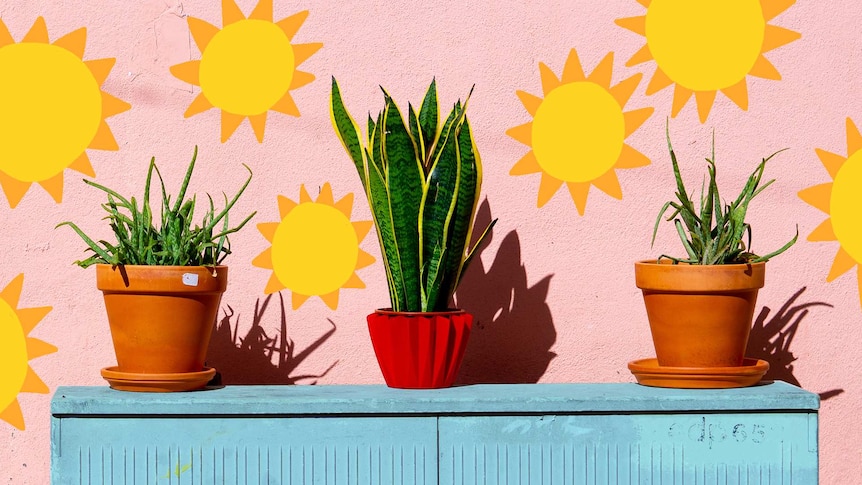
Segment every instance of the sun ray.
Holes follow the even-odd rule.
[[[0,19],[0,47],[2,47],[14,43],[14,40],[9,31],[6,25]]]
[[[50,42],[46,23],[44,18],[40,16],[36,20],[31,28],[24,37],[21,42],[24,43],[28,42],[33,43],[40,43],[47,44]]]
[[[321,188],[317,198],[316,203],[323,203],[334,207],[334,199],[331,186],[329,183],[325,183]]]
[[[295,102],[288,91],[271,109],[274,111],[293,116],[300,116],[299,110]]]
[[[757,59],[749,74],[753,76],[771,80],[781,80],[781,76],[777,69],[771,62],[761,55]]]
[[[267,269],[273,269],[272,262],[272,249],[273,248],[269,247],[259,254],[252,260],[251,264],[256,267],[259,267]],[[264,236],[271,243],[271,238]],[[273,223],[277,226],[279,224]],[[263,233],[263,230],[260,231]]]
[[[52,177],[38,182],[38,184],[44,188],[49,195],[58,203],[62,203],[62,198],[64,177],[62,172]]]
[[[208,46],[213,37],[219,32],[219,28],[203,20],[192,17],[188,17],[187,21],[192,38],[200,51],[204,51]]]
[[[650,6],[651,0],[635,0],[644,7],[647,8]]]
[[[312,202],[312,199],[307,190],[304,184],[300,184],[300,192],[299,203],[302,204]]]
[[[88,68],[96,80],[97,84],[101,85],[107,79],[117,60],[113,58],[106,58],[102,59],[84,61],[85,66]]]
[[[354,198],[352,193],[348,193],[333,206],[337,209],[348,218],[350,218],[352,211],[353,206]],[[355,227],[358,223],[354,223]]]
[[[367,288],[365,284],[355,273],[351,275],[349,280],[342,285],[342,288],[362,289]]]
[[[352,223],[358,239],[361,240],[368,234],[373,225],[372,221],[358,221]]]
[[[278,196],[279,217],[282,219],[296,207],[298,203],[286,197],[282,196]]]
[[[260,20],[269,22],[273,22],[273,0],[259,0],[257,5],[248,17],[249,19]]]
[[[674,117],[679,114],[681,110],[692,96],[694,92],[677,84],[674,90],[672,106],[671,116]]]
[[[539,189],[537,205],[540,207],[544,206],[555,194],[563,184],[563,181],[551,176],[546,173],[542,173]]]
[[[538,108],[542,102],[542,98],[536,96],[523,91],[517,90],[516,94],[529,114],[534,117]]]
[[[196,86],[200,86],[200,82],[199,77],[201,60],[193,60],[178,64],[170,67],[170,73],[177,78],[183,81]]]
[[[631,31],[637,34],[644,36],[646,35],[646,16],[639,16],[637,17],[632,17],[616,19],[615,24],[621,27]]]
[[[648,85],[646,90],[646,94],[649,95],[653,94],[673,84],[673,82],[660,68],[656,68],[656,70],[651,79]],[[681,88],[678,85],[677,88]]]
[[[356,269],[361,269],[371,265],[376,261],[375,258],[371,254],[360,249],[359,251],[358,258],[356,266]]]
[[[816,148],[815,151],[818,157],[830,176],[833,180],[842,166],[846,162],[847,158],[840,155],[822,149]]]
[[[590,187],[590,183],[582,183],[570,182],[566,184],[579,215],[583,216],[584,215]]]
[[[610,52],[603,58],[592,72],[587,78],[587,81],[595,83],[605,88],[609,88],[612,80],[613,60],[613,52]]]
[[[27,345],[27,353],[29,358],[32,359],[36,358],[56,352],[58,350],[55,346],[36,338],[30,337],[26,339]]]
[[[645,45],[635,53],[626,63],[626,67],[632,67],[639,64],[653,60],[653,58],[648,46],[649,45]],[[659,73],[658,69],[656,72]]]
[[[234,0],[222,0],[222,25],[225,27],[232,24],[247,19],[239,7]]]
[[[131,109],[131,105],[120,99],[105,92],[101,92],[102,100],[102,118],[107,118],[122,113]]]
[[[315,77],[314,75],[306,72],[300,71],[295,71],[293,79],[289,87],[289,90],[293,90],[304,86],[314,81]]]
[[[796,0],[760,0],[760,3],[764,18],[767,22],[773,19],[786,10],[795,3]]]
[[[294,56],[294,62],[296,66],[300,65],[314,54],[323,47],[323,43],[310,43],[306,44],[298,44],[293,46]]]
[[[53,43],[53,45],[63,48],[71,52],[80,59],[83,58],[86,45],[86,28],[80,28],[62,37]]]
[[[567,83],[587,80],[576,49],[571,49],[564,65],[562,76],[562,83]]]
[[[97,130],[97,132],[90,144],[88,148],[111,151],[116,151],[120,149],[115,138],[110,128],[105,121],[101,121]]]
[[[654,108],[649,107],[623,113],[624,114],[625,128],[625,137],[627,137],[636,131],[654,112]]]
[[[4,410],[0,411],[0,420],[5,421],[20,430],[25,430],[25,426],[24,417],[18,401],[14,399]]]
[[[695,91],[696,105],[701,123],[705,123],[708,117],[716,96],[716,91]]]
[[[622,199],[622,189],[620,185],[619,180],[614,170],[608,170],[607,172],[593,180],[592,184],[597,188],[613,198],[620,200]]]
[[[640,152],[636,150],[627,144],[623,144],[623,149],[618,161],[614,166],[614,168],[625,169],[637,168],[649,165],[651,163],[650,159]]]
[[[337,309],[338,304],[339,300],[339,289],[327,294],[320,295],[321,300],[331,309],[333,310]]]
[[[270,294],[278,292],[286,289],[286,286],[280,282],[277,276],[273,273],[269,279],[265,288],[264,291],[265,294]],[[270,269],[270,268],[264,267]],[[293,308],[296,309],[296,307]]]
[[[69,169],[71,169],[79,172],[90,177],[95,177],[95,171],[85,151],[76,160],[69,165]]]
[[[29,334],[47,314],[51,311],[52,307],[37,307],[35,308],[25,308],[16,310],[18,317],[25,334]]]
[[[544,63],[540,62],[539,65],[540,77],[542,86],[543,94],[546,96],[554,89],[558,87],[561,83],[560,81],[550,68]]]
[[[17,308],[23,288],[24,274],[19,274],[8,283],[0,293],[0,298],[7,302],[11,308]],[[26,330],[24,334],[28,333]]]
[[[21,392],[37,393],[41,393],[45,394],[51,391],[41,378],[37,375],[33,369],[28,367],[24,383],[21,388]]]
[[[214,107],[209,101],[203,93],[200,93],[190,105],[184,113],[184,117],[187,118],[206,111]]]
[[[722,89],[721,92],[730,99],[740,108],[746,112],[748,108],[748,97],[747,82],[744,77],[740,82],[730,87]]]
[[[791,30],[772,25],[766,25],[762,50],[764,53],[788,44],[801,38],[801,34]]]
[[[625,63],[629,67],[654,60],[657,68],[646,90],[646,95],[652,95],[668,86],[675,85],[671,116],[675,117],[694,94],[700,123],[706,123],[717,92],[721,91],[742,110],[748,110],[748,85],[744,82],[748,75],[777,81],[782,78],[778,70],[763,54],[801,39],[800,33],[767,22],[794,4],[794,0],[763,0],[757,2],[692,2],[688,0],[665,0],[659,3],[639,1],[647,10],[646,15],[615,19],[616,25],[645,38],[645,44]]]
[[[302,11],[283,19],[277,23],[278,27],[282,29],[288,38],[292,40],[293,38],[309,15],[309,11]]]
[[[293,292],[292,295],[292,309],[295,310],[299,309],[299,307],[307,301],[310,297],[309,295],[303,295]]]
[[[812,242],[829,241],[833,241],[837,240],[832,223],[831,218],[824,221],[810,233],[807,239]]]
[[[506,131],[506,134],[516,140],[526,145],[532,145],[532,122],[530,122],[510,129]]]
[[[222,110],[221,115],[221,142],[225,143],[241,124],[246,117],[242,115],[235,114]]]
[[[853,121],[849,116],[846,120],[846,133],[847,141],[848,157],[852,155],[862,148],[862,136]]]
[[[845,250],[843,248],[839,248],[826,279],[827,282],[830,282],[849,271],[859,263]]]
[[[248,117],[254,133],[258,142],[263,143],[266,121],[267,117],[267,113],[265,112],[258,115],[253,115]]]
[[[279,224],[278,222],[268,222],[266,223],[258,223],[257,227],[259,231],[264,237],[268,242],[272,242]]]
[[[642,78],[642,74],[638,73],[622,81],[609,89],[610,94],[617,100],[621,107],[627,103],[639,84]]]
[[[830,202],[833,185],[833,183],[824,183],[801,190],[798,194],[799,197],[810,205],[828,214],[830,213]]]
[[[0,185],[9,203],[10,207],[14,209],[24,196],[31,186],[31,182],[23,182],[13,178],[0,171]]]
[[[539,164],[534,153],[531,149],[527,154],[522,157],[512,168],[509,173],[512,175],[523,175],[541,172],[542,168]]]

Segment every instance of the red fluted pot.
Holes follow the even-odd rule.
[[[378,310],[367,317],[370,336],[379,366],[388,387],[410,389],[429,389],[449,387],[454,383],[465,351],[474,316],[462,310],[442,312],[396,312],[388,310]]]

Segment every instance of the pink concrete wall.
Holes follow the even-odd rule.
[[[169,67],[201,56],[188,33],[187,15],[221,26],[221,2],[206,0],[142,0],[133,2],[41,0],[4,0],[0,16],[17,42],[42,15],[52,40],[81,27],[87,27],[86,59],[116,58],[117,62],[101,89],[131,104],[132,109],[107,119],[120,148],[116,151],[87,150],[98,181],[123,193],[139,192],[150,156],[156,156],[170,185],[176,186],[196,143],[201,153],[193,189],[231,192],[243,179],[242,161],[251,166],[256,176],[235,214],[259,211],[254,223],[278,221],[277,195],[297,200],[302,183],[316,195],[316,187],[331,183],[337,199],[350,191],[356,195],[352,220],[371,219],[357,177],[330,125],[328,109],[329,77],[336,74],[349,109],[357,116],[383,107],[378,85],[383,84],[397,101],[418,103],[434,75],[445,107],[477,85],[468,112],[485,167],[484,191],[492,216],[500,219],[490,244],[464,284],[462,299],[481,319],[463,368],[463,381],[633,382],[625,363],[653,355],[643,304],[633,280],[633,261],[682,249],[670,226],[662,227],[654,249],[649,244],[656,211],[674,192],[663,132],[672,105],[672,88],[644,95],[655,61],[625,68],[625,62],[644,45],[644,38],[614,24],[617,19],[644,15],[644,8],[634,0],[517,2],[405,1],[274,2],[276,21],[307,8],[311,14],[293,41],[325,45],[300,67],[318,80],[292,92],[301,117],[269,113],[264,143],[258,143],[247,122],[222,144],[218,109],[185,119],[182,115],[200,90],[172,76]],[[767,284],[760,294],[757,312],[766,329],[758,332],[754,352],[773,354],[773,377],[796,380],[806,389],[827,395],[821,409],[821,476],[823,483],[850,483],[862,474],[862,426],[856,414],[862,401],[862,377],[855,370],[862,341],[862,310],[853,271],[826,283],[839,243],[804,240],[827,216],[799,198],[800,190],[832,181],[815,152],[816,147],[847,157],[846,117],[862,125],[862,44],[858,32],[862,11],[850,0],[797,3],[769,23],[801,34],[802,38],[765,54],[782,76],[780,82],[748,76],[749,110],[743,111],[720,93],[705,124],[700,122],[692,99],[670,123],[685,175],[695,186],[702,173],[714,129],[720,176],[728,197],[762,156],[784,147],[792,148],[769,165],[766,174],[779,180],[752,205],[755,249],[764,252],[784,243],[799,225],[800,243],[768,264]],[[98,237],[109,235],[98,219],[102,194],[80,183],[81,173],[67,171],[60,205],[35,184],[14,209],[2,202],[0,288],[22,272],[26,276],[18,308],[53,307],[29,336],[54,344],[59,350],[29,362],[52,392],[59,385],[104,385],[98,369],[115,363],[95,272],[70,265],[82,256],[83,245],[68,229],[53,230],[58,221],[73,220]],[[625,141],[653,161],[646,167],[618,171],[623,197],[619,201],[592,187],[583,217],[563,188],[542,208],[535,207],[540,175],[513,177],[508,172],[529,149],[505,133],[531,120],[515,93],[519,89],[542,96],[538,62],[545,62],[558,76],[571,48],[576,48],[587,74],[610,52],[614,52],[613,84],[640,72],[645,74],[625,110],[652,107],[656,112]],[[336,311],[313,298],[294,312],[285,289],[287,336],[296,344],[293,361],[279,367],[254,352],[234,351],[228,335],[216,349],[226,377],[236,382],[382,383],[363,319],[370,310],[388,305],[383,268],[379,261],[357,272],[368,288],[342,290]],[[27,427],[23,432],[0,420],[0,480],[7,484],[49,482],[49,394],[21,393],[18,397]],[[231,283],[223,302],[236,312],[230,319],[240,337],[247,334],[271,271],[250,264],[269,244],[253,226],[232,238]],[[270,338],[279,335],[280,303],[275,296],[260,318],[260,327]],[[359,247],[378,255],[376,238],[368,236]],[[298,362],[295,356],[316,342],[322,344]],[[254,8],[256,0],[237,1],[246,14]]]

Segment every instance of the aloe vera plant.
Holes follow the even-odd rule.
[[[431,82],[418,113],[409,105],[406,123],[394,101],[384,89],[384,108],[374,120],[369,114],[366,139],[361,138],[358,125],[345,108],[337,81],[332,77],[331,112],[334,128],[355,165],[370,205],[383,255],[392,308],[396,311],[415,312],[445,311],[468,265],[497,220],[490,222],[472,248],[468,248],[482,181],[482,166],[466,115],[467,98],[463,104],[459,100],[443,123],[439,123],[436,81]]]
[[[653,243],[662,218],[669,208],[674,209],[666,221],[673,221],[678,234],[687,253],[687,257],[679,258],[662,255],[657,259],[671,259],[674,264],[683,263],[708,265],[764,262],[784,252],[794,244],[798,237],[798,226],[795,236],[781,248],[764,256],[759,256],[750,251],[751,243],[751,226],[744,221],[750,201],[776,180],[773,179],[761,184],[766,163],[784,149],[774,153],[762,159],[748,179],[740,194],[732,203],[722,204],[716,180],[716,172],[714,138],[712,156],[706,159],[709,180],[705,194],[701,188],[700,210],[696,209],[685,187],[680,174],[678,161],[674,152],[668,131],[667,140],[677,188],[676,201],[672,200],[665,203],[657,217],[652,238]],[[747,244],[743,241],[747,235]]]
[[[236,195],[230,201],[225,194],[225,207],[217,213],[212,197],[207,194],[210,209],[203,215],[201,225],[193,225],[196,196],[186,200],[185,195],[195,164],[198,151],[196,146],[194,153],[175,201],[167,194],[163,180],[153,157],[149,165],[143,198],[140,205],[134,196],[128,199],[111,189],[89,180],[84,182],[106,193],[108,201],[101,206],[109,214],[106,216],[117,242],[113,244],[103,240],[97,242],[88,236],[74,223],[67,221],[56,226],[69,226],[82,238],[94,254],[74,263],[85,268],[94,264],[127,265],[197,266],[216,266],[231,252],[228,235],[239,231],[257,212],[252,213],[236,226],[231,228],[228,221],[228,213],[251,181],[252,171],[246,166],[249,176]],[[161,186],[162,203],[160,228],[155,226],[152,219],[153,213],[150,203],[150,189],[152,176],[155,171]]]

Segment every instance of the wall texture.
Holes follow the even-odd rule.
[[[397,1],[276,2],[270,13],[266,1],[142,0],[4,0],[0,8],[0,78],[0,247],[0,362],[8,371],[0,375],[0,481],[43,484],[49,480],[49,394],[59,385],[104,385],[98,370],[115,363],[95,271],[70,264],[87,255],[71,228],[54,226],[69,219],[97,239],[110,236],[100,212],[104,194],[80,181],[85,176],[125,194],[140,194],[150,158],[154,155],[171,190],[178,186],[196,144],[201,152],[190,191],[233,194],[245,178],[244,162],[255,172],[253,182],[234,210],[234,219],[257,210],[252,225],[232,237],[231,280],[208,358],[228,383],[382,383],[364,323],[365,314],[388,303],[376,237],[366,235],[371,217],[358,178],[329,121],[330,76],[337,76],[347,108],[361,121],[383,108],[381,84],[404,109],[408,100],[417,106],[433,77],[444,110],[475,86],[468,112],[485,173],[480,220],[499,219],[491,241],[471,269],[457,298],[480,318],[463,367],[461,382],[630,382],[626,362],[653,355],[646,317],[633,274],[633,261],[683,251],[670,224],[661,226],[653,248],[649,241],[657,212],[675,191],[664,133],[668,122],[685,179],[695,188],[703,177],[714,134],[719,177],[726,198],[735,193],[762,156],[789,147],[767,165],[766,176],[778,180],[752,204],[753,249],[763,254],[783,245],[799,227],[799,243],[768,264],[767,284],[760,294],[749,354],[772,362],[770,375],[821,394],[821,480],[837,484],[862,475],[862,425],[857,418],[862,379],[853,369],[862,339],[862,312],[855,269],[862,260],[862,233],[854,223],[862,192],[862,140],[856,127],[862,125],[862,42],[857,31],[862,13],[855,2],[734,1],[693,3],[680,0],[407,2]],[[303,239],[338,233],[319,218],[278,231],[291,201],[341,207],[355,231],[339,248],[350,257],[341,279],[314,277],[315,272],[330,274],[337,263],[299,253]],[[288,260],[308,263],[295,279],[283,275]]]

